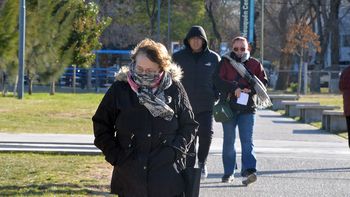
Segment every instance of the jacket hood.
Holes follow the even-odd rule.
[[[165,71],[168,72],[169,72],[171,76],[174,81],[179,81],[181,80],[183,76],[183,72],[181,68],[181,67],[176,64],[172,63],[170,66],[169,71]],[[123,66],[116,75],[115,79],[117,80],[115,81],[123,81],[127,82],[127,74],[129,71],[129,66]]]
[[[191,49],[191,48],[188,41],[189,39],[196,36],[200,37],[204,40],[203,47],[202,46],[203,50],[203,51],[207,49],[208,46],[207,43],[208,42],[206,34],[203,28],[204,27],[198,26],[192,26],[186,36],[184,40],[183,39],[184,44],[187,48]]]

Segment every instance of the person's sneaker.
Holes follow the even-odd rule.
[[[234,178],[233,175],[224,175],[222,178],[222,182],[225,183],[229,183],[233,182]]]
[[[246,186],[256,181],[257,180],[257,176],[256,173],[252,173],[250,174],[246,177],[243,177],[243,179],[242,184]]]
[[[207,178],[208,174],[208,171],[206,165],[204,163],[200,163],[199,161],[198,165],[200,169],[201,167],[201,179],[203,179]]]

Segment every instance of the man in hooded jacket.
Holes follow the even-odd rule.
[[[220,56],[215,52],[209,49],[208,42],[204,29],[200,26],[192,26],[186,36],[183,42],[185,46],[185,48],[173,54],[173,60],[183,68],[184,76],[182,82],[187,93],[197,122],[199,123],[199,128],[194,141],[189,149],[189,153],[196,153],[195,149],[197,138],[199,142],[198,151],[198,165],[202,170],[202,178],[206,178],[208,174],[206,164],[208,154],[212,139],[213,132],[212,123],[212,110],[214,103],[218,96],[212,81],[212,75],[220,60]],[[187,161],[186,165],[189,167],[194,167],[196,160],[196,156],[190,155],[187,157]]]

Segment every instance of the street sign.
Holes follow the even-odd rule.
[[[240,28],[241,36],[246,37],[249,43],[253,43],[254,41],[253,37],[254,33],[254,0],[241,0],[240,11]]]

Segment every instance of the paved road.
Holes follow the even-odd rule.
[[[221,178],[223,171],[221,159],[222,141],[222,129],[221,124],[215,123],[214,126],[215,132],[213,142],[208,160],[209,177],[201,182],[200,197],[229,197],[234,196],[255,197],[274,196],[289,197],[295,196],[302,197],[325,196],[350,197],[350,149],[348,148],[346,140],[336,135],[321,131],[309,125],[296,122],[290,118],[284,117],[275,112],[267,110],[262,110],[257,113],[256,131],[254,135],[258,162],[258,181],[248,187],[244,187],[241,183],[241,178],[237,172],[233,183],[221,183]],[[93,154],[99,154],[99,151],[92,145],[93,135],[65,135],[43,134],[22,134],[18,135],[0,133],[0,151],[7,151],[11,150],[24,151],[58,151],[68,153]],[[239,158],[236,160],[240,161],[240,145],[238,139],[236,146]]]

